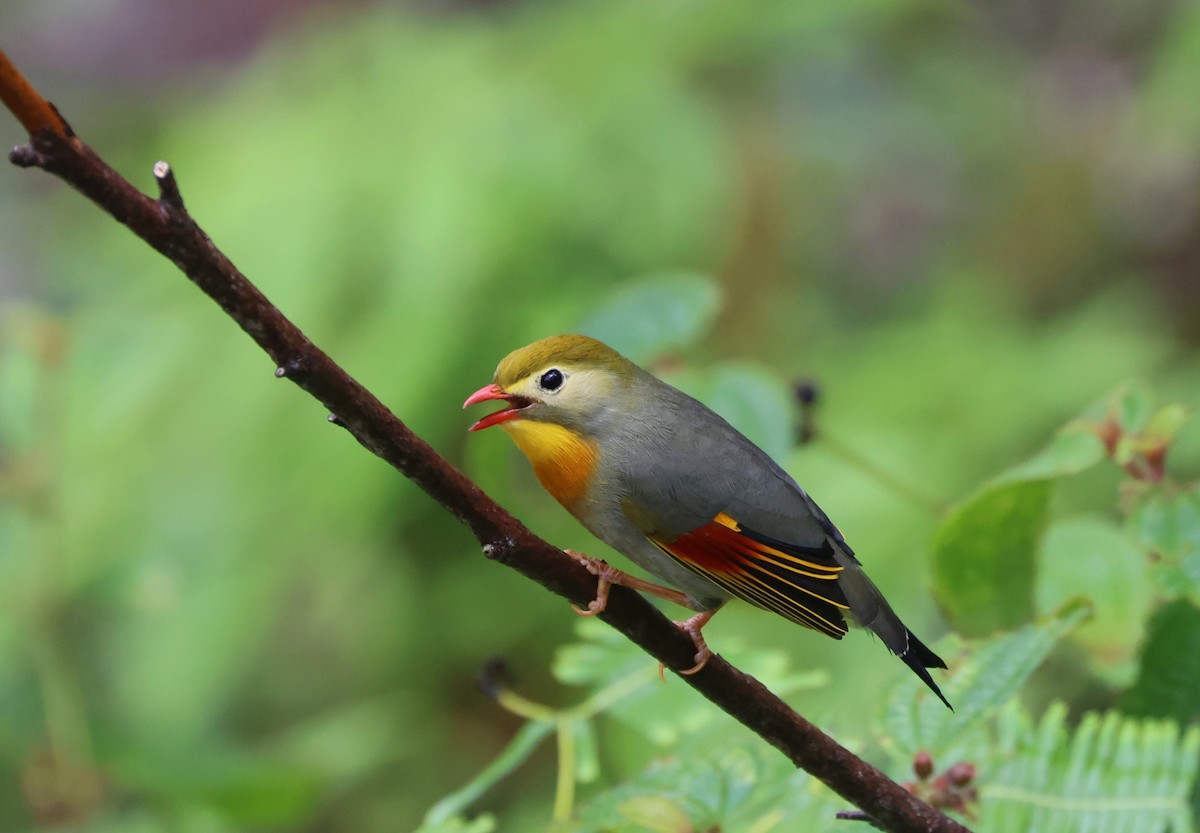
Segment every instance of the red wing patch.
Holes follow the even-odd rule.
[[[820,547],[800,547],[764,536],[740,525],[734,518],[722,513],[712,521],[669,542],[651,537],[651,541],[674,560],[736,596],[755,605],[775,612],[797,623],[839,639],[848,631],[842,611],[850,609],[837,581],[843,568],[835,560],[831,543],[826,542]]]

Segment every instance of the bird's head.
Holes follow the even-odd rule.
[[[520,422],[535,422],[561,426],[586,436],[594,434],[622,398],[619,393],[632,382],[637,372],[636,366],[600,341],[581,335],[560,335],[546,338],[512,352],[499,363],[492,383],[483,387],[467,398],[463,407],[489,400],[503,401],[506,406],[471,425],[472,432],[499,424],[511,431]]]

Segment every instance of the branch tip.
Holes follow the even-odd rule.
[[[17,145],[10,149],[9,154],[9,161],[20,168],[41,167],[43,160],[42,155],[35,150],[31,144]]]
[[[838,811],[834,817],[838,820],[845,820],[866,822],[873,828],[880,829],[871,816],[864,812],[860,811]]]
[[[308,356],[304,354],[299,354],[283,363],[276,370],[274,375],[278,378],[294,378],[309,370],[311,363]]]
[[[171,166],[165,160],[160,160],[153,165],[153,173],[158,183],[160,192],[160,202],[176,210],[184,211],[184,202]]]
[[[502,691],[512,687],[512,677],[507,664],[503,658],[497,657],[487,661],[476,680],[476,684],[483,693],[493,700],[497,699]]]
[[[483,544],[482,551],[486,558],[494,560],[500,559],[517,548],[517,543],[511,538],[506,537],[493,541]]]

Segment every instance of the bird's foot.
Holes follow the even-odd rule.
[[[567,548],[564,552],[598,578],[596,596],[584,609],[572,604],[572,609],[580,616],[596,616],[606,609],[612,585],[619,585],[650,593],[685,607],[694,608],[696,603],[685,593],[632,576],[610,565],[604,561]],[[696,648],[693,667],[677,672],[683,675],[694,675],[703,669],[713,654],[702,636],[702,627],[717,613],[715,609],[701,612],[685,620],[673,623],[691,638]],[[659,674],[665,680],[665,666],[660,663]]]
[[[603,611],[607,604],[609,591],[612,585],[619,585],[654,595],[684,607],[695,609],[695,604],[688,595],[680,591],[638,578],[613,567],[604,561],[570,549],[563,551],[598,578],[597,593],[595,599],[584,609],[573,606],[574,611],[583,616],[594,616]]]
[[[688,669],[678,671],[680,675],[690,676],[699,672],[705,667],[712,655],[702,635],[702,627],[715,615],[717,609],[701,612],[683,621],[675,621],[674,623],[677,627],[691,638],[697,650],[694,659],[695,664]],[[664,671],[665,666],[660,663],[659,676],[665,680]]]
[[[596,596],[584,610],[572,604],[572,608],[579,616],[594,616],[604,611],[607,605],[609,592],[613,583],[620,583],[617,577],[626,575],[604,561],[567,548],[566,553],[583,566],[598,579]]]

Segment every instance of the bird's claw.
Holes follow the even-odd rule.
[[[699,613],[686,620],[673,622],[677,627],[691,638],[697,650],[694,659],[695,664],[688,669],[676,671],[681,675],[690,676],[701,671],[707,664],[713,654],[706,644],[702,634],[702,627],[714,616],[716,609]],[[660,662],[659,675],[665,682],[664,665]]]
[[[597,595],[588,605],[586,610],[572,604],[573,611],[581,616],[585,616],[589,617],[597,615],[605,610],[607,606],[609,591],[611,587],[611,582],[602,576],[599,576],[597,586]]]
[[[602,560],[594,558],[574,550],[568,549],[563,551],[583,566],[593,575],[598,577],[597,589],[595,598],[587,605],[586,609],[571,605],[574,612],[581,616],[595,616],[604,611],[607,605],[609,593],[614,579],[619,572]]]
[[[712,655],[712,651],[705,646],[695,654],[695,665],[686,670],[680,670],[678,673],[685,676],[690,676],[695,674],[702,670],[707,664]]]

